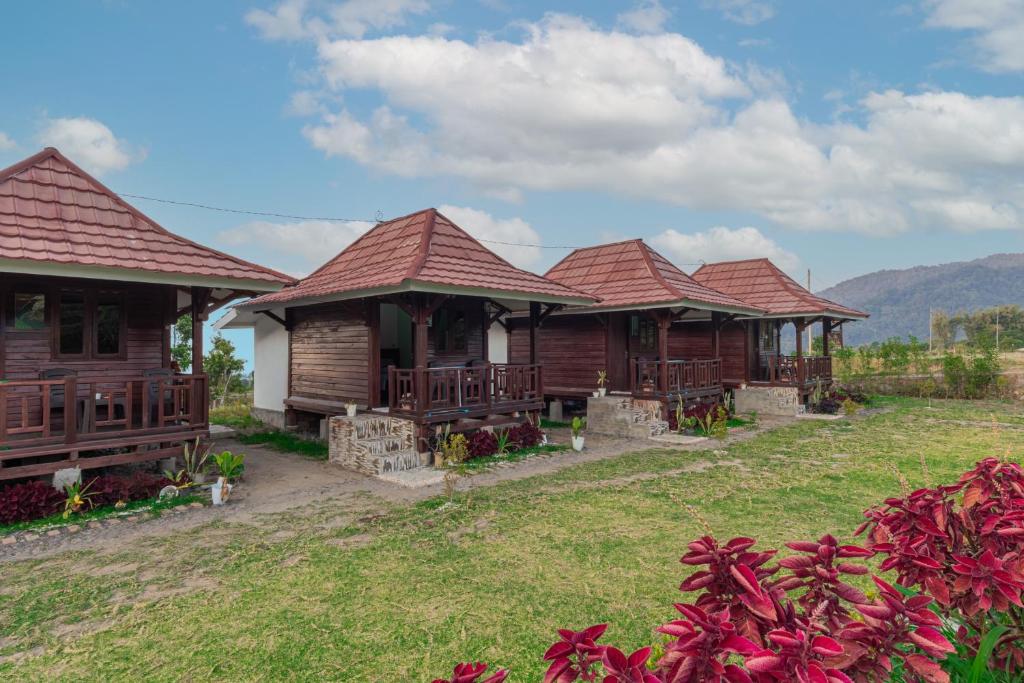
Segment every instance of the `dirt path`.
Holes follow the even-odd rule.
[[[375,514],[389,504],[406,504],[443,494],[443,484],[414,488],[408,488],[347,470],[332,464],[257,446],[246,446],[232,440],[219,440],[219,446],[233,451],[246,453],[246,479],[237,487],[229,504],[222,507],[185,508],[164,514],[159,518],[95,528],[86,527],[77,532],[0,547],[0,562],[45,558],[60,553],[81,550],[108,552],[123,550],[126,544],[136,539],[156,537],[196,528],[214,521],[255,524],[259,516],[280,513],[326,502],[336,503],[353,514]],[[656,448],[686,451],[719,449],[731,443],[748,439],[767,429],[790,423],[790,419],[763,419],[760,430],[735,429],[723,444],[710,441],[678,446],[655,442],[588,435],[586,448],[583,452],[566,451],[526,459],[504,467],[493,467],[459,480],[457,489],[463,491],[555,472],[579,464],[612,458],[628,452]],[[568,429],[549,429],[549,436],[554,443],[569,442]]]

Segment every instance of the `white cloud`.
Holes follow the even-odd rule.
[[[322,14],[311,14],[309,0],[282,0],[270,10],[252,9],[245,16],[245,21],[258,30],[264,39],[293,41],[308,38],[325,38],[333,36],[346,36],[359,38],[373,30],[385,30],[404,25],[408,15],[424,14],[431,9],[428,0],[351,0],[327,5]]]
[[[375,225],[371,222],[354,221],[350,222],[306,220],[288,223],[276,223],[264,221],[254,221],[221,232],[216,236],[219,243],[233,247],[244,247],[252,250],[260,256],[264,262],[281,261],[283,257],[297,257],[299,266],[286,271],[301,277],[322,265]]]
[[[299,40],[310,36],[304,15],[307,7],[307,0],[284,0],[270,11],[262,9],[251,9],[245,16],[245,21],[258,30],[266,40]]]
[[[467,179],[489,195],[520,201],[525,190],[576,190],[605,192],[708,210],[747,211],[789,228],[889,234],[921,226],[970,230],[1015,226],[1024,210],[1024,97],[974,97],[954,92],[872,92],[858,101],[837,101],[845,118],[818,123],[798,117],[781,95],[788,88],[781,75],[752,63],[740,68],[705,52],[697,43],[675,33],[639,36],[600,29],[578,18],[550,14],[538,23],[524,25],[524,36],[516,41],[481,37],[472,42],[436,36],[392,36],[369,40],[327,40],[317,43],[324,93],[337,99],[354,90],[375,92],[382,102],[365,116],[346,109],[327,112],[303,129],[309,142],[327,154],[348,157],[376,170],[405,177],[457,177]]]
[[[669,229],[649,239],[650,243],[664,253],[673,261],[679,264],[687,264],[766,257],[784,270],[791,271],[796,269],[800,262],[797,255],[784,249],[755,227],[744,227],[733,229],[719,225],[703,232],[689,233],[681,233],[673,229]],[[683,268],[691,272],[696,268]]]
[[[83,117],[45,119],[36,140],[42,145],[56,147],[73,161],[91,172],[98,174],[123,169],[132,163],[141,160],[145,157],[144,151],[132,149],[124,140],[118,139],[108,127],[96,119]]]
[[[306,90],[302,90],[293,93],[285,109],[286,113],[294,116],[305,117],[326,112],[317,93]]]
[[[633,9],[617,15],[617,25],[624,29],[639,33],[653,34],[663,32],[665,24],[671,16],[670,11],[663,6],[659,0],[640,0]]]
[[[4,133],[5,132],[0,131],[0,151],[3,151],[13,149],[17,146],[14,140]]]
[[[540,245],[541,237],[527,222],[520,218],[498,219],[486,212],[477,209],[442,204],[437,210],[474,237],[483,242],[484,246],[498,254],[517,267],[529,269],[541,259],[541,249],[536,246],[518,246],[522,245]]]
[[[926,12],[926,25],[930,27],[972,32],[972,54],[977,55],[980,66],[994,72],[1024,71],[1024,41],[1020,40],[1024,32],[1024,0],[924,0],[923,4]]]
[[[775,16],[775,8],[773,3],[763,0],[702,0],[702,7],[719,11],[727,20],[749,26],[758,24],[768,20]]]

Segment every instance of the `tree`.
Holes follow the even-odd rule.
[[[186,314],[177,320],[172,329],[171,356],[172,360],[176,362],[183,372],[190,370],[192,359],[192,338],[193,328],[192,319],[190,314]]]
[[[212,340],[212,347],[210,351],[204,358],[204,369],[209,378],[211,399],[216,400],[223,400],[231,390],[242,385],[241,374],[245,367],[245,361],[235,356],[236,349],[232,343],[218,333]]]
[[[937,310],[932,313],[931,320],[931,333],[934,346],[939,349],[945,349],[951,347],[955,341],[957,329],[959,325],[957,319],[951,317],[945,311]]]

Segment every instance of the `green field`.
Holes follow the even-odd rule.
[[[261,519],[258,526],[215,524],[203,529],[135,542],[113,555],[82,552],[0,566],[0,656],[29,651],[32,655],[0,665],[0,680],[264,680],[423,681],[447,673],[457,660],[483,660],[514,669],[510,681],[538,681],[545,667],[540,659],[556,628],[611,622],[605,641],[628,650],[654,641],[653,628],[672,618],[684,569],[678,562],[686,542],[702,532],[681,504],[695,505],[720,537],[755,535],[768,547],[829,532],[848,540],[865,507],[898,490],[895,467],[914,485],[951,481],[980,457],[1010,453],[1017,459],[1024,448],[1024,416],[1010,404],[882,400],[885,411],[846,422],[801,421],[723,448],[715,442],[705,451],[646,450],[455,496],[454,507],[435,499],[410,506],[386,506],[382,514],[365,514],[372,501],[322,502],[309,509]]]

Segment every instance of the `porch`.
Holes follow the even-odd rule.
[[[804,388],[812,386],[820,382],[827,385],[832,382],[832,356],[793,356],[778,354],[770,354],[762,357],[761,368],[761,374],[753,383],[766,383],[773,386],[794,386]]]
[[[723,387],[721,373],[722,362],[720,358],[692,360],[649,360],[634,358],[631,362],[629,393],[636,398],[655,398],[673,401],[682,400],[688,403],[710,398],[717,398],[723,396]]]
[[[413,420],[421,425],[453,421],[461,419],[485,418],[492,415],[542,410],[544,391],[541,365],[537,364],[498,364],[481,362],[468,365],[409,369],[392,366],[388,367],[388,384],[393,390],[388,392],[388,414]]]
[[[160,459],[180,454],[183,443],[208,434],[208,384],[206,375],[188,375],[161,371],[155,374],[118,379],[69,375],[60,379],[38,380],[17,380],[0,382],[0,480],[45,475],[70,466],[85,469]]]

